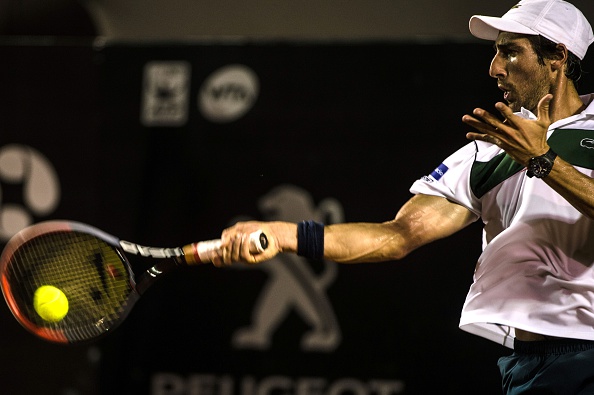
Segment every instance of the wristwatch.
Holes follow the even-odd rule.
[[[543,178],[549,174],[552,169],[555,159],[558,155],[550,148],[545,154],[536,157],[532,157],[529,161],[527,168],[527,176],[530,177]]]

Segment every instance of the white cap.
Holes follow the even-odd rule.
[[[522,0],[500,18],[478,15],[472,16],[469,23],[470,32],[480,39],[495,40],[501,31],[506,32],[533,35],[540,35],[558,44],[564,44],[568,50],[582,60],[585,56],[589,45],[594,41],[594,37],[591,26],[581,11],[571,4],[562,0]]]

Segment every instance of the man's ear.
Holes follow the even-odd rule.
[[[567,63],[568,59],[568,51],[565,45],[563,44],[557,44],[556,48],[556,52],[554,56],[550,60],[551,68],[555,71],[563,68],[566,63]]]

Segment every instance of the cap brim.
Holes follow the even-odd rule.
[[[512,20],[479,15],[471,16],[469,23],[470,32],[477,38],[488,40],[496,40],[500,31],[523,34],[538,35],[537,32],[519,23]]]

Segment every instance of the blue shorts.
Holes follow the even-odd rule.
[[[511,356],[499,358],[498,365],[502,376],[503,394],[510,395],[594,395],[594,341],[590,341],[571,339],[559,339],[547,341],[514,341],[514,351]]]

